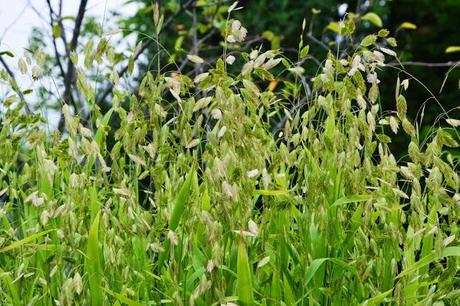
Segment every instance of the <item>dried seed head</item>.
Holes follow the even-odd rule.
[[[259,232],[257,224],[252,220],[249,220],[248,225],[249,231],[256,236],[258,235],[258,230]]]
[[[247,171],[246,174],[248,178],[252,178],[257,176],[259,174],[259,170],[257,169],[252,169],[254,170]]]
[[[176,246],[177,244],[178,246],[178,238],[177,234],[173,231],[170,230],[167,235],[169,240],[170,240],[172,244]]]

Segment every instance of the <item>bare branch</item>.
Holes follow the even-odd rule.
[[[59,68],[62,77],[65,78],[66,73],[65,73],[61,60],[61,55],[58,51],[56,42],[56,38],[52,34],[52,40],[56,61],[56,62]],[[47,2],[49,10],[50,24],[51,30],[53,33],[54,21],[54,16],[53,18],[54,13],[50,0],[45,1]],[[60,15],[55,16],[59,19],[60,19]],[[60,31],[63,31],[62,27]]]
[[[77,46],[81,30],[81,27],[86,10],[86,7],[88,0],[81,0],[78,11],[75,21],[75,25],[73,30],[72,37],[69,48],[69,53],[75,50]],[[75,68],[69,55],[67,64],[67,68],[64,80],[64,93],[63,98],[65,103],[73,102],[75,109],[77,110],[72,94],[72,86],[74,78]],[[61,132],[64,127],[64,118],[62,113],[61,116],[58,127]]]
[[[163,25],[162,30],[166,28],[175,18],[177,16],[184,10],[188,8],[195,0],[189,0],[184,4],[183,4],[179,10],[174,14],[168,18],[168,19]],[[114,84],[110,83],[107,87],[102,93],[97,100],[97,104],[101,104],[113,90]],[[134,60],[137,60],[142,53],[153,43],[153,40],[149,40],[145,41],[134,55]],[[117,74],[121,77],[128,71],[129,65],[125,65]]]
[[[356,9],[356,14],[357,14],[359,15],[361,11],[362,1],[363,0],[357,0]]]
[[[0,37],[0,39],[2,42],[4,38],[7,33],[13,25],[17,23],[17,22],[22,16],[26,10],[27,9],[27,5],[25,5],[21,11],[11,23],[7,26],[5,28],[3,31],[3,32]]]
[[[402,64],[404,66],[418,66],[435,68],[438,67],[451,67],[456,65],[460,62],[456,61],[452,61],[437,63],[424,62],[416,61],[407,61],[405,62],[400,62],[402,63],[396,62],[391,62],[387,64],[390,65],[400,65]]]
[[[325,44],[320,40],[318,39],[313,35],[309,33],[308,35],[307,33],[307,37],[317,44],[325,50],[329,52],[332,52],[332,50]]]

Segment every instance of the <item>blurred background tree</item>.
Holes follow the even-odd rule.
[[[93,77],[94,101],[81,101],[76,74],[71,59],[72,50],[104,47],[98,45],[100,38],[114,40],[109,32],[118,32],[122,34],[117,40],[123,50],[114,50],[113,62],[101,64],[117,67],[118,76],[128,89],[138,86],[137,79],[148,71],[155,75],[159,69],[179,71],[193,77],[202,72],[206,65],[213,65],[220,57],[225,46],[230,54],[248,53],[253,49],[279,49],[292,63],[299,60],[299,43],[302,39],[310,48],[308,56],[298,64],[305,68],[304,81],[308,82],[317,73],[329,52],[338,53],[344,58],[356,47],[352,41],[344,41],[337,31],[340,21],[366,19],[356,31],[356,41],[383,28],[389,29],[389,35],[396,37],[399,61],[390,59],[390,65],[383,67],[382,82],[391,85],[381,87],[380,98],[383,113],[395,108],[394,85],[398,76],[402,80],[411,78],[408,94],[409,118],[418,120],[421,136],[427,135],[433,126],[446,124],[435,119],[444,110],[456,109],[460,96],[459,83],[460,69],[455,69],[460,53],[445,53],[446,48],[452,45],[460,45],[460,1],[454,0],[240,0],[234,8],[232,14],[248,31],[248,37],[242,46],[224,41],[228,18],[228,8],[234,4],[234,0],[126,0],[126,4],[135,4],[139,9],[131,16],[127,16],[122,7],[118,12],[106,14],[102,23],[83,13],[88,9],[86,0],[79,1],[79,11],[73,16],[63,16],[61,11],[63,0],[56,1],[44,0],[49,8],[48,16],[42,16],[49,24],[48,28],[36,28],[31,34],[29,49],[33,53],[39,48],[45,49],[45,61],[41,68],[53,78],[53,82],[35,91],[38,100],[34,107],[38,109],[54,109],[59,112],[64,99],[84,120],[91,122],[85,116],[88,107],[98,107],[103,112],[109,108],[112,100],[112,84],[108,69],[101,68]],[[272,86],[273,90],[287,97],[296,90],[288,79],[283,79],[276,82],[258,82],[258,86]],[[393,150],[403,157],[406,139],[400,136],[393,139]],[[197,55],[204,59],[204,64],[191,61],[187,55]],[[128,77],[124,74],[132,68],[134,61],[136,65],[134,77]],[[122,60],[134,49],[134,53],[129,62]],[[406,72],[401,72],[401,62]],[[75,33],[76,42],[71,43]],[[304,20],[306,28],[302,31]]]
[[[248,48],[280,48],[291,60],[296,60],[298,56],[297,46],[300,40],[302,21],[306,20],[307,28],[304,34],[305,43],[310,44],[310,52],[320,62],[327,57],[327,47],[334,52],[342,52],[348,44],[342,43],[338,34],[327,29],[328,24],[346,18],[351,12],[362,16],[369,12],[374,12],[382,19],[383,25],[397,41],[399,58],[407,72],[420,81],[411,80],[408,94],[409,116],[419,121],[421,134],[426,136],[432,126],[446,123],[436,121],[438,115],[444,110],[451,110],[457,106],[460,96],[459,83],[460,69],[451,69],[458,63],[458,53],[446,54],[445,51],[448,46],[460,44],[460,1],[454,0],[369,0],[365,1],[355,0],[348,1],[338,0],[247,0],[238,2],[238,7],[244,8],[236,13],[237,17],[248,30],[250,36]],[[185,9],[179,13],[160,38],[162,46],[173,55],[171,59],[181,63],[184,69],[187,53],[199,51],[200,56],[212,61],[221,51],[219,30],[223,31],[227,8],[234,1],[214,0],[198,0],[192,9]],[[155,33],[152,18],[152,0],[142,0],[142,6],[134,16],[122,20],[121,24],[131,30],[143,33]],[[381,103],[383,111],[394,109],[394,86],[385,86],[381,92]],[[401,73],[397,68],[385,67],[382,82],[394,85],[398,76],[401,80],[412,77],[406,73]],[[177,13],[185,1],[173,0],[162,0],[161,9],[166,16]],[[358,32],[363,36],[379,29],[374,23],[366,22]],[[319,67],[312,61],[306,61],[305,66],[307,76],[314,76]],[[402,155],[404,151],[402,144],[406,139],[396,137],[393,143],[394,150]],[[146,51],[147,59],[145,63],[155,62],[158,50],[151,48]],[[204,38],[203,46],[193,46],[196,41]],[[139,34],[138,39],[145,40],[144,34]],[[149,70],[149,65],[145,64],[142,69]],[[432,94],[436,96],[439,102],[432,98]],[[166,60],[166,54],[162,53]]]

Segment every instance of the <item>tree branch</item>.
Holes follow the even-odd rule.
[[[452,61],[437,63],[424,62],[416,61],[407,61],[405,62],[400,62],[402,63],[396,62],[391,62],[387,64],[390,65],[401,65],[401,63],[404,67],[405,65],[409,66],[418,66],[434,68],[439,67],[451,67],[456,65],[460,62],[456,61]]]
[[[52,41],[57,64],[59,68],[62,78],[65,78],[66,73],[65,72],[63,66],[61,62],[61,55],[58,51],[56,42],[56,38],[52,34]],[[47,2],[49,10],[50,24],[51,29],[53,32],[54,22],[54,16],[53,18],[54,13],[50,0],[45,1]],[[58,19],[60,19],[61,15],[57,15]],[[61,31],[65,30],[61,28]]]
[[[17,94],[24,103],[26,111],[28,114],[32,114],[32,112],[29,107],[21,90],[20,90],[14,74],[12,70],[11,70],[6,62],[3,58],[4,57],[0,56],[0,62],[3,66],[7,72],[11,79],[12,85],[12,87]]]
[[[81,0],[78,11],[75,21],[75,25],[73,30],[72,37],[69,48],[69,53],[75,50],[78,43],[78,39],[80,35],[81,27],[85,13],[88,0]],[[67,64],[67,68],[64,80],[64,93],[63,98],[65,103],[73,102],[76,112],[77,108],[72,97],[72,86],[74,78],[75,68],[69,55]],[[60,131],[63,131],[64,125],[64,117],[62,113],[61,116],[58,127]]]
[[[168,18],[168,20],[164,23],[162,28],[161,30],[165,29],[175,18],[177,16],[184,10],[188,8],[195,0],[189,0],[184,4],[183,4],[179,10],[174,14]],[[110,83],[102,93],[97,100],[98,105],[102,103],[107,97],[112,92],[114,85],[113,83]],[[153,40],[148,40],[144,42],[143,43],[139,49],[134,55],[134,60],[137,60],[142,53],[152,44]],[[128,71],[129,65],[125,65],[118,73],[119,77],[121,77]]]

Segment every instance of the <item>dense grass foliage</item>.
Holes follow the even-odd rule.
[[[110,111],[102,115],[94,103],[94,90],[84,71],[113,57],[113,50],[105,39],[74,60],[78,73],[78,86],[92,110],[90,118],[81,118],[64,104],[65,133],[47,130],[38,115],[25,115],[21,109],[23,102],[12,96],[1,111],[0,150],[1,237],[0,246],[0,296],[4,304],[13,305],[151,305],[158,304],[187,305],[377,305],[383,303],[396,305],[456,305],[460,294],[458,221],[460,208],[458,161],[448,153],[448,148],[458,146],[455,129],[435,127],[428,139],[419,139],[417,128],[405,114],[411,103],[404,98],[410,80],[397,79],[395,91],[395,112],[379,108],[379,86],[395,86],[379,84],[378,73],[386,58],[396,56],[392,50],[385,48],[388,32],[383,31],[365,38],[354,54],[338,57],[330,53],[313,83],[304,79],[301,64],[309,50],[299,46],[299,63],[289,62],[277,51],[230,55],[244,62],[238,75],[228,73],[227,65],[239,65],[226,55],[193,79],[173,71],[155,75],[148,72],[134,91],[120,85],[116,73],[109,74],[116,85]],[[395,133],[409,134],[408,157],[398,162],[390,151],[388,144]],[[231,20],[227,40],[231,44],[244,40],[245,30],[238,22]],[[274,79],[283,81],[281,89],[266,85]],[[344,35],[351,35],[353,28],[349,21],[342,30]],[[202,59],[193,54],[189,59],[201,65]],[[448,117],[444,117],[452,126],[460,123]],[[271,72],[275,67],[282,72],[274,77]]]

